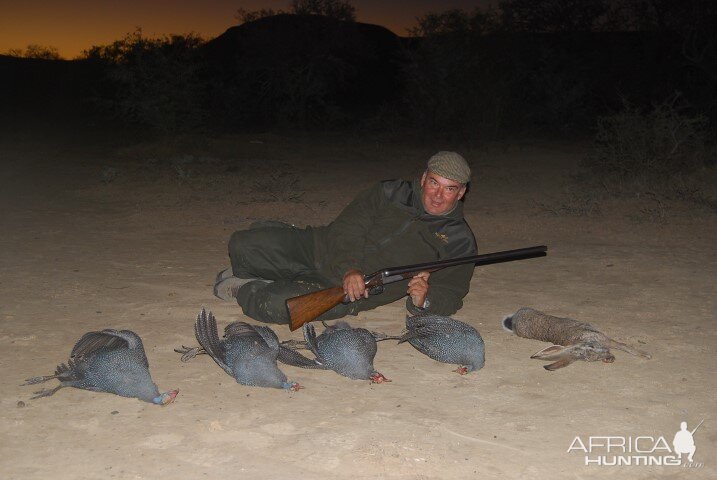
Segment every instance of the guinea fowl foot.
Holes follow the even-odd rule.
[[[281,341],[281,345],[285,347],[293,350],[304,349],[309,349],[308,345],[307,347],[306,341],[300,340],[287,340],[282,342]]]
[[[25,383],[20,385],[23,386],[35,384],[41,383],[58,377],[58,375],[53,375],[49,376],[41,376],[33,377],[25,379]]]
[[[455,370],[453,371],[461,375],[466,375],[468,372],[468,370],[466,366],[461,366]]]
[[[65,386],[61,384],[56,387],[52,389],[45,389],[38,391],[34,392],[34,396],[31,397],[32,400],[44,397],[51,396],[55,393],[60,389],[64,387]]]
[[[187,362],[194,358],[200,354],[206,353],[202,347],[187,347],[183,345],[181,346],[183,347],[174,349],[176,353],[182,353],[181,362]]]

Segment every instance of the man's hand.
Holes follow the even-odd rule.
[[[365,286],[364,279],[364,275],[358,270],[353,269],[345,273],[343,279],[343,288],[345,293],[350,301],[353,302],[362,297],[368,298],[369,293]]]
[[[428,281],[430,273],[425,271],[424,272],[420,272],[409,281],[407,292],[410,296],[414,305],[419,308],[423,308],[429,289],[429,285]]]

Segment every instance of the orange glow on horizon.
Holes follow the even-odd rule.
[[[62,58],[73,59],[93,46],[109,44],[140,28],[147,37],[160,37],[164,35],[194,33],[206,39],[214,38],[236,24],[235,13],[240,7],[248,11],[267,8],[287,10],[291,0],[214,0],[177,2],[173,0],[156,0],[152,1],[126,0],[118,7],[118,3],[105,0],[74,0],[62,2],[45,2],[38,0],[25,0],[0,8],[0,55],[11,49],[23,49],[32,44],[57,48]],[[430,0],[397,0],[390,2],[379,0],[362,0],[351,2],[356,7],[357,21],[381,25],[401,36],[406,36],[408,28],[416,25],[416,17],[432,11],[442,11],[452,8],[461,8],[469,12],[477,6],[485,6],[491,0],[454,0],[450,1]]]

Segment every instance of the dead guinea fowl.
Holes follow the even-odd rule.
[[[408,342],[420,352],[437,361],[445,363],[461,365],[454,371],[462,375],[481,369],[485,363],[485,348],[483,340],[479,332],[473,327],[465,323],[446,316],[432,315],[419,315],[406,318],[406,332],[397,338],[399,343]]]
[[[176,349],[176,351],[183,354],[182,360],[186,361],[201,353],[206,353],[225,371],[242,385],[275,388],[296,391],[302,388],[298,383],[288,381],[286,375],[276,366],[281,349],[278,338],[271,328],[264,326],[258,326],[238,321],[225,326],[224,339],[219,339],[216,321],[212,313],[202,309],[196,320],[195,327],[195,336],[201,347]]]
[[[143,401],[163,405],[171,403],[178,394],[178,389],[160,394],[150,375],[148,362],[141,339],[136,333],[126,330],[105,329],[105,330],[86,333],[73,347],[69,361],[58,366],[54,375],[29,378],[24,385],[37,384],[53,379],[60,380],[60,385],[52,389],[46,389],[36,392],[33,399],[52,395],[60,389],[66,387],[73,387],[93,391],[112,393],[120,396],[137,398]]]
[[[315,357],[315,366],[291,364],[305,368],[314,368],[329,369],[349,378],[363,380],[370,380],[374,383],[391,382],[384,376],[375,370],[373,363],[377,350],[376,340],[386,339],[385,335],[369,331],[362,328],[353,328],[348,323],[340,321],[331,326],[324,323],[325,330],[317,336],[313,325],[309,323],[303,325],[304,342],[288,341],[283,345],[291,345],[295,348],[305,348],[311,350]]]

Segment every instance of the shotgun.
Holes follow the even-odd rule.
[[[423,271],[432,272],[448,267],[472,263],[479,266],[545,256],[547,255],[547,246],[535,246],[524,248],[490,253],[431,262],[412,265],[386,268],[369,275],[364,275],[364,281],[370,295],[382,294],[384,285],[408,279]],[[294,331],[306,323],[314,320],[319,316],[343,302],[348,302],[342,286],[337,286],[287,299],[285,303],[290,317],[290,330]]]

